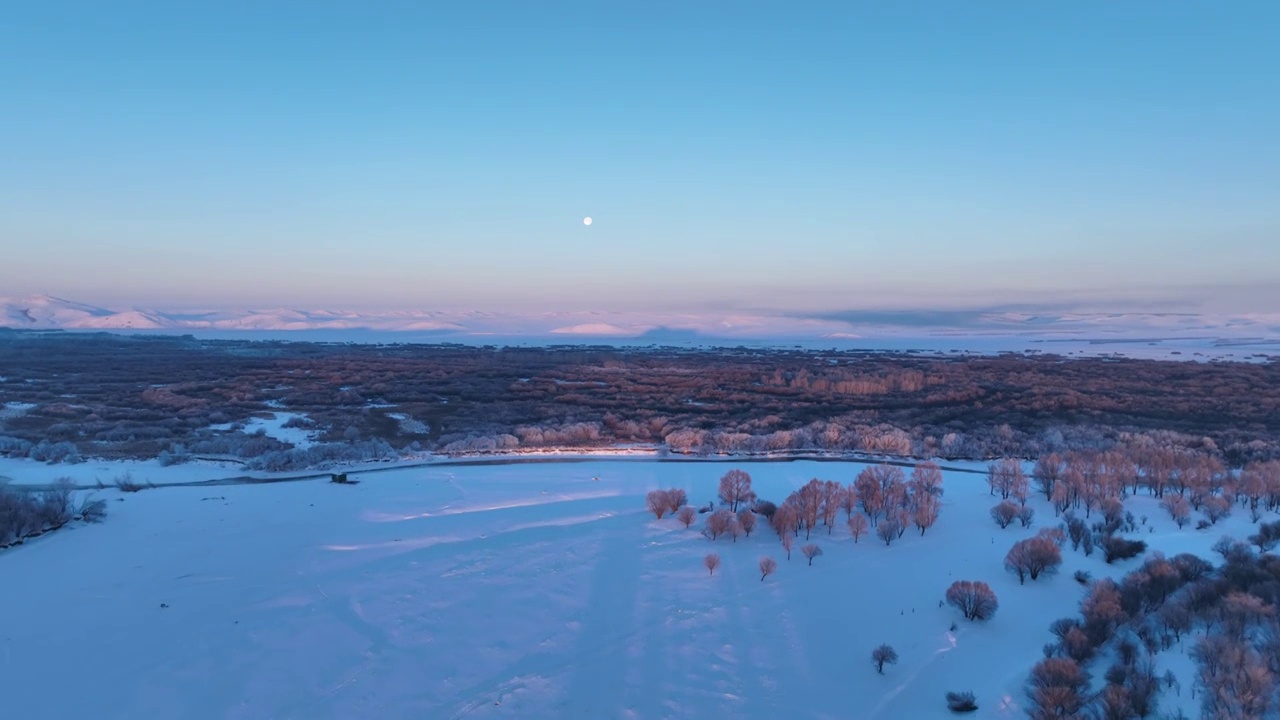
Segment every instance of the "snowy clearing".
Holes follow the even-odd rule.
[[[252,435],[260,431],[267,436],[300,448],[310,447],[315,444],[315,432],[301,427],[284,427],[288,423],[295,420],[306,423],[310,421],[305,413],[279,412],[271,413],[269,417],[254,417],[244,423],[241,431],[247,435]],[[229,431],[235,427],[235,423],[211,424],[208,429],[218,431]],[[270,400],[268,406],[279,407],[277,402],[274,406]]]
[[[941,517],[923,538],[913,529],[888,548],[869,534],[855,544],[841,518],[831,536],[821,526],[813,536],[826,552],[809,567],[797,548],[790,561],[764,522],[750,537],[710,541],[698,533],[705,514],[688,530],[671,516],[658,521],[644,510],[644,494],[658,487],[686,488],[691,506],[706,506],[722,473],[735,466],[750,471],[760,497],[778,501],[813,477],[849,482],[864,464],[823,462],[757,463],[593,462],[410,468],[361,477],[351,487],[318,482],[208,488],[169,488],[129,495],[105,489],[109,515],[102,525],[64,529],[0,554],[0,617],[13,619],[0,632],[0,674],[6,678],[6,711],[16,717],[83,717],[85,697],[94,698],[94,717],[307,718],[944,718],[946,691],[974,691],[984,718],[1024,717],[1022,684],[1050,636],[1050,621],[1075,614],[1084,589],[1070,577],[1078,569],[1116,578],[1141,564],[1141,558],[1111,565],[1066,548],[1060,574],[1021,586],[1001,565],[1009,546],[1053,522],[1052,508],[1035,498],[1036,525],[999,530],[987,514],[994,502],[981,476],[947,472]],[[1154,529],[1139,536],[1168,555],[1190,551],[1205,557],[1218,537],[1251,533],[1247,515],[1239,512],[1207,531],[1180,529],[1144,494],[1125,503]],[[939,600],[956,579],[986,580],[999,595],[1000,609],[989,623],[970,623]],[[871,648],[890,643],[902,659],[879,676],[870,663]],[[1193,714],[1188,665],[1170,662],[1185,689],[1180,697],[1162,698],[1162,711],[1179,702]],[[761,583],[757,562],[763,554],[778,560],[778,571]],[[724,562],[710,577],[701,558],[714,550]]]

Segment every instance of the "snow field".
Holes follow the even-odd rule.
[[[352,477],[363,482],[349,487],[323,483],[159,489],[124,495],[110,488],[108,519],[99,526],[77,526],[0,553],[0,676],[6,679],[6,710],[16,717],[73,718],[83,716],[83,698],[94,698],[94,716],[103,718],[947,718],[945,692],[973,690],[983,718],[1024,717],[1022,682],[1051,638],[1050,621],[1075,614],[1083,589],[1070,575],[1079,568],[1096,577],[1124,575],[1142,558],[1110,566],[1066,547],[1059,575],[1021,586],[1002,566],[1008,547],[1054,521],[1051,507],[1033,499],[1038,522],[1001,531],[987,515],[994,502],[981,475],[946,473],[944,506],[937,524],[922,537],[913,528],[889,548],[870,534],[854,544],[841,514],[831,535],[820,525],[812,539],[826,551],[810,568],[798,549],[790,561],[763,521],[750,538],[709,540],[669,516],[659,521],[644,510],[644,493],[659,487],[684,487],[695,507],[713,498],[720,475],[734,466],[751,472],[757,494],[776,502],[814,477],[849,483],[862,463],[660,463],[640,460],[420,468]],[[1209,546],[1225,533],[1242,538],[1253,531],[1244,512],[1202,532],[1177,528],[1149,497],[1129,498],[1134,516],[1148,515],[1149,532],[1140,535],[1168,555],[1190,551],[1207,557]],[[1001,600],[994,620],[970,624],[949,606],[938,607],[947,586],[957,578],[989,582]],[[871,648],[889,642],[902,658],[878,676],[870,662]],[[1175,700],[1191,712],[1191,678],[1180,661],[1173,666],[1184,690]],[[762,582],[756,565],[762,554],[780,562],[777,572]],[[723,560],[709,577],[701,557],[717,551]]]

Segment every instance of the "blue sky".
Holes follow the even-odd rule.
[[[495,310],[956,308],[1012,304],[1280,311],[1280,42],[1280,4],[1269,2],[540,3],[522,2],[49,2],[10,3],[0,23],[0,295],[47,293],[90,302],[163,306],[472,307]]]

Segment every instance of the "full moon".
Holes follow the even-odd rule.
[[[583,223],[585,226],[589,226],[593,223],[592,217],[588,216],[583,219]]]

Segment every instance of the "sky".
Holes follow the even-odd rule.
[[[7,3],[0,25],[0,295],[49,294],[86,302],[172,308],[257,306],[586,310],[767,310],[823,312],[1025,306],[1278,311],[1280,301],[1280,4],[1272,2],[432,2],[45,2]]]

